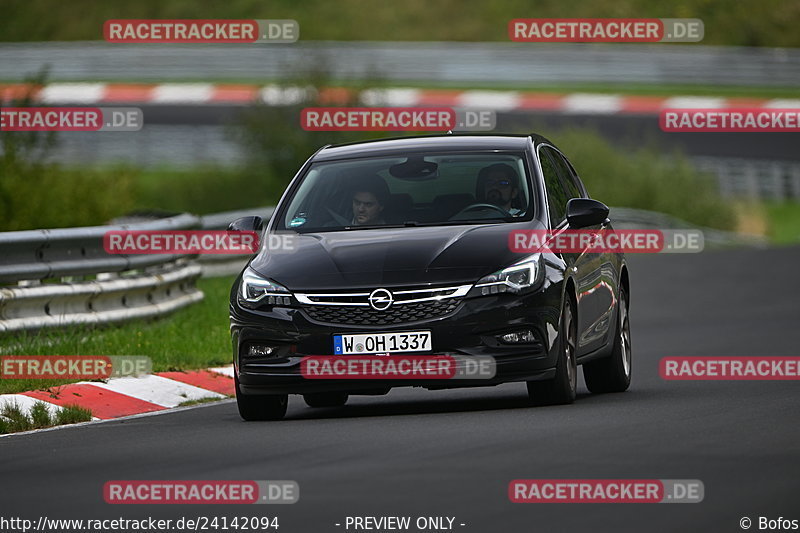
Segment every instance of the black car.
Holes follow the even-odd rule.
[[[522,255],[509,247],[509,234],[515,230],[609,229],[608,207],[589,197],[573,166],[553,144],[539,135],[454,135],[450,134],[382,140],[323,147],[302,166],[279,202],[265,229],[260,217],[247,217],[231,223],[230,230],[263,230],[262,247],[236,281],[231,291],[230,312],[237,404],[244,420],[280,419],[285,415],[289,394],[302,394],[309,407],[342,406],[351,394],[384,394],[395,386],[420,386],[431,389],[524,382],[534,404],[569,404],[575,399],[577,364],[583,364],[586,384],[591,392],[625,391],[631,380],[631,350],[628,313],[630,286],[625,256],[618,253],[558,253],[548,250]],[[425,333],[413,354],[492,358],[496,367],[491,379],[431,380],[386,380],[306,379],[300,371],[304,356],[345,356],[341,339],[371,339],[377,342],[359,344],[356,353],[391,352],[384,343],[395,334]],[[279,235],[292,245],[278,249],[267,244]]]

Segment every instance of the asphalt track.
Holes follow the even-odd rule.
[[[198,164],[213,164],[223,166],[239,166],[248,159],[242,144],[234,141],[230,134],[245,114],[253,112],[249,106],[223,105],[140,105],[144,114],[144,128],[133,137],[117,132],[76,132],[61,134],[52,155],[54,160],[70,164],[109,164],[121,162],[154,167],[169,166],[192,168]],[[572,128],[587,128],[595,131],[620,148],[634,150],[647,146],[666,154],[677,151],[692,157],[707,157],[792,162],[800,161],[800,152],[797,148],[797,135],[793,133],[730,133],[664,132],[660,130],[657,116],[625,114],[615,115],[593,114],[572,114],[528,111],[497,112],[497,127],[491,133],[539,133],[557,140],[560,130]]]
[[[517,110],[506,112],[497,112],[497,124],[494,133],[516,132],[523,133],[556,131],[566,128],[588,128],[596,131],[612,142],[628,148],[640,148],[644,145],[649,145],[667,153],[677,149],[690,156],[735,157],[744,157],[753,159],[800,160],[796,134],[775,132],[737,133],[665,132],[660,129],[657,115],[639,115],[571,114],[551,112],[531,112]],[[138,105],[143,111],[145,125],[236,125],[251,109],[246,106],[224,105]]]
[[[528,407],[523,384],[445,392],[403,389],[382,397],[357,397],[344,408],[309,410],[298,397],[291,400],[287,420],[277,423],[246,423],[239,420],[234,403],[228,402],[165,414],[0,439],[0,516],[82,518],[276,515],[280,518],[280,533],[318,533],[343,531],[346,516],[452,516],[462,532],[699,531],[740,532],[739,519],[748,515],[758,531],[758,517],[800,519],[797,502],[800,485],[800,410],[798,406],[798,382],[667,382],[658,377],[658,360],[665,355],[797,355],[800,317],[794,274],[800,261],[800,247],[768,250],[709,251],[696,255],[631,256],[634,377],[630,391],[617,395],[589,395],[583,388],[575,405],[539,408]],[[291,479],[300,483],[300,502],[287,506],[221,506],[107,505],[102,498],[103,483],[114,479]],[[705,483],[705,501],[693,504],[512,504],[507,497],[508,482],[517,478],[613,478],[698,479]]]

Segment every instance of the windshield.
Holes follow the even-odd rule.
[[[523,153],[462,153],[416,154],[406,157],[381,157],[317,163],[312,165],[291,197],[277,228],[306,232],[331,231],[396,226],[464,224],[526,220],[533,216],[532,195]]]

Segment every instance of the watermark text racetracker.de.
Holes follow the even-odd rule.
[[[112,19],[105,22],[103,29],[103,34],[106,41],[112,43],[184,43],[188,44],[203,43],[232,44],[265,43],[277,44],[297,42],[299,35],[299,25],[296,20],[286,19],[263,20],[197,19]]]
[[[304,356],[301,361],[301,374],[306,379],[341,379],[348,380],[371,379],[426,379],[435,380],[458,379],[492,379],[496,374],[496,361],[490,356],[432,355],[346,355],[344,356]]]
[[[704,25],[701,19],[635,18],[530,18],[526,19],[512,19],[508,24],[508,33],[510,40],[518,42],[616,42],[629,43],[640,42],[644,43],[667,42],[700,42],[704,36]]]
[[[622,230],[600,229],[576,230],[566,229],[560,231],[538,230],[515,230],[509,233],[508,242],[510,250],[516,253],[533,253],[548,250],[554,253],[698,253],[704,249],[704,236],[702,230],[648,230],[638,229]]]
[[[0,131],[58,131],[62,132],[89,131],[115,131],[126,132],[139,131],[143,125],[143,113],[141,109],[132,107],[97,108],[83,107],[5,107],[0,109]]]
[[[662,131],[669,132],[800,132],[800,109],[784,108],[674,108],[661,110],[659,118],[659,124]]]
[[[669,480],[647,479],[517,479],[510,482],[508,488],[508,497],[512,503],[700,503],[704,498],[704,483],[696,479],[675,479]]]
[[[309,107],[302,110],[300,118],[302,129],[309,131],[447,131],[490,131],[496,127],[496,113],[492,110],[465,109],[446,107]]]
[[[773,380],[800,380],[800,357],[711,356],[701,356],[697,357],[665,357],[660,360],[659,369],[660,376],[666,380]]]
[[[106,379],[114,377],[134,377],[149,374],[152,369],[152,360],[146,356],[111,356],[99,355],[91,356],[69,355],[52,355],[48,356],[34,355],[9,355],[0,357],[0,379]]]
[[[252,254],[257,253],[260,245],[259,235],[253,231],[213,230],[110,230],[103,235],[103,245],[106,252],[110,254]],[[294,249],[293,234],[269,234],[266,240],[268,248],[275,251],[290,251]]]
[[[103,489],[103,498],[107,504],[295,504],[299,498],[299,486],[296,481],[286,480],[271,481],[261,480],[113,480],[105,483]]]

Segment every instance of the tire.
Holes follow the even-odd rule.
[[[331,392],[326,392],[322,393],[316,393],[304,394],[303,397],[305,402],[308,406],[313,408],[334,407],[340,407],[345,405],[348,400],[349,395],[345,393]]]
[[[587,363],[583,365],[585,383],[588,389],[593,393],[622,392],[628,389],[631,381],[632,355],[627,294],[621,287],[619,297],[619,308],[617,326],[612,354],[608,357]]]
[[[288,405],[288,394],[276,395],[246,395],[241,392],[239,385],[238,378],[235,377],[235,388],[237,404],[239,413],[242,419],[246,421],[257,421],[280,420],[285,416]]]
[[[562,310],[561,322],[559,328],[559,355],[556,367],[556,374],[554,378],[544,381],[530,381],[526,383],[530,400],[536,405],[550,405],[571,404],[575,400],[577,384],[577,367],[575,355],[577,344],[577,323],[575,319],[574,305],[568,295]]]

